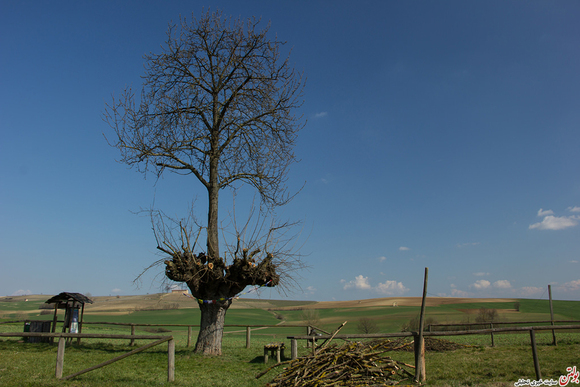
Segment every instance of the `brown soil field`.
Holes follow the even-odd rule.
[[[392,297],[390,298],[380,298],[346,301],[325,301],[303,306],[304,309],[320,309],[343,308],[355,308],[360,307],[362,308],[388,306],[421,306],[422,297]],[[468,298],[446,297],[427,297],[426,302],[426,306],[438,306],[447,304],[468,303],[506,302],[513,302],[517,301],[516,299],[498,298]],[[291,309],[291,307],[283,308],[278,309]]]
[[[180,293],[158,293],[154,294],[127,296],[102,296],[92,297],[94,303],[85,305],[85,313],[112,314],[110,315],[127,314],[138,310],[157,309],[169,309],[176,305],[180,309],[198,307],[196,300]],[[286,306],[280,305],[280,300],[248,299],[242,298],[234,301],[230,309],[260,309],[293,310],[297,308],[306,309],[361,308],[389,306],[421,306],[421,297],[389,297],[347,301],[304,302],[294,301],[292,306]],[[437,306],[446,304],[500,302],[515,302],[517,299],[478,298],[427,297],[427,306]],[[32,302],[42,302],[53,296],[47,295],[27,295],[29,296],[0,297],[0,301],[23,301],[27,299]],[[36,313],[32,310],[24,313]]]

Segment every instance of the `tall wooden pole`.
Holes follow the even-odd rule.
[[[532,350],[533,359],[536,376],[536,380],[540,380],[542,378],[541,376],[541,372],[537,353],[537,349],[535,337],[535,333],[533,329],[530,329],[529,333],[530,333],[531,344]]]
[[[423,336],[425,308],[427,291],[428,275],[428,269],[426,266],[425,270],[423,292],[421,310],[419,326],[419,331],[417,335],[415,335],[415,382],[421,383],[426,380],[425,363],[425,353],[424,340]]]
[[[175,341],[176,340],[172,339],[168,341],[168,382],[173,382],[175,379]]]
[[[84,316],[84,303],[82,303],[82,307],[81,314],[80,318],[79,325],[78,333],[82,333],[83,320]],[[81,341],[81,340],[80,336],[77,340],[77,345],[80,345]]]
[[[55,333],[56,329],[57,320],[58,306],[58,300],[55,304],[54,316],[53,319],[51,331],[53,333]],[[50,340],[51,343],[55,342],[54,341],[54,337],[51,337]]]
[[[551,287],[551,285],[548,285],[549,299],[549,303],[551,319],[551,324],[553,327],[554,323],[554,317],[552,300]],[[552,344],[556,346],[557,344],[555,332],[555,330],[552,330],[553,339],[553,343]]]
[[[135,325],[133,324],[131,324],[131,336],[134,336],[135,334]],[[131,339],[129,345],[130,346],[134,346],[135,344],[135,340],[133,339]]]
[[[55,375],[57,379],[61,379],[62,378],[64,362],[65,347],[65,343],[66,341],[64,337],[60,337],[58,342],[57,357],[55,371]]]

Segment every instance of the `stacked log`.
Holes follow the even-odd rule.
[[[393,340],[384,340],[380,339],[367,343],[378,350],[395,351],[401,351],[414,352],[414,343],[412,338],[401,338]],[[446,340],[429,337],[425,337],[425,352],[441,352],[474,347],[471,345],[460,344]]]
[[[314,386],[377,386],[394,385],[404,381],[411,383],[415,374],[405,368],[414,368],[413,366],[394,360],[385,355],[386,350],[366,344],[351,342],[338,347],[333,345],[319,350],[315,355],[296,359],[291,361],[281,363],[277,365],[287,365],[283,372],[274,378],[267,386],[276,387],[299,386],[303,387]],[[260,373],[257,378],[262,376],[274,367],[274,366]]]

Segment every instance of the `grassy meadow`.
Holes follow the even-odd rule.
[[[267,367],[263,362],[263,345],[273,341],[285,341],[287,345],[286,355],[290,354],[288,335],[305,334],[305,328],[285,328],[284,324],[305,324],[306,315],[316,319],[316,325],[330,332],[344,321],[349,321],[340,333],[358,333],[357,324],[362,317],[372,320],[381,332],[396,332],[419,312],[420,307],[401,303],[395,307],[390,304],[368,306],[355,302],[336,307],[330,304],[294,301],[241,300],[227,312],[226,324],[280,325],[274,328],[252,329],[251,348],[245,349],[245,327],[226,327],[221,357],[203,357],[193,353],[193,347],[187,348],[187,327],[137,327],[136,334],[152,333],[173,336],[176,341],[176,386],[263,386],[276,375],[276,368],[260,379],[254,377]],[[69,381],[55,380],[56,344],[35,344],[21,342],[21,338],[0,338],[0,386],[143,386],[167,384],[167,344],[163,344],[95,371],[89,372]],[[471,345],[464,349],[447,352],[426,353],[427,385],[440,386],[511,385],[520,379],[535,379],[528,334],[495,334],[495,347],[490,347],[490,336],[451,336],[442,338]],[[127,322],[153,324],[197,324],[200,316],[196,304],[187,298],[163,295],[98,298],[85,310],[85,321]],[[486,302],[479,300],[453,303],[449,301],[427,306],[427,315],[440,323],[474,322],[480,308],[497,309],[499,321],[549,320],[548,300],[521,300],[517,311],[513,300]],[[558,346],[551,346],[551,332],[536,333],[543,379],[558,379],[570,365],[580,367],[580,333],[557,332]],[[65,376],[133,350],[127,340],[84,339],[81,345],[70,345],[66,347],[64,367]],[[49,296],[27,296],[23,297],[0,297],[0,321],[52,319],[52,315],[39,308]],[[580,301],[554,301],[555,318],[559,320],[580,320]],[[82,333],[130,334],[130,328],[122,326],[85,324]],[[413,364],[413,352],[394,352],[389,355],[394,359]],[[0,324],[0,332],[22,332],[24,323]],[[308,355],[308,350],[303,342],[299,344],[299,356]],[[146,340],[136,341],[138,346],[148,344]],[[175,309],[165,308],[165,303]]]

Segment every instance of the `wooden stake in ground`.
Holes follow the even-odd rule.
[[[426,266],[425,271],[423,293],[421,310],[419,327],[419,331],[417,335],[415,335],[415,381],[420,383],[426,381],[425,364],[425,354],[423,334],[424,324],[425,307],[427,290],[428,276],[428,269]]]
[[[551,324],[553,327],[554,323],[554,317],[552,300],[551,287],[551,285],[548,285],[549,301],[550,312],[551,320]],[[552,343],[555,347],[557,344],[556,336],[555,334],[555,330],[552,330],[553,341]]]

